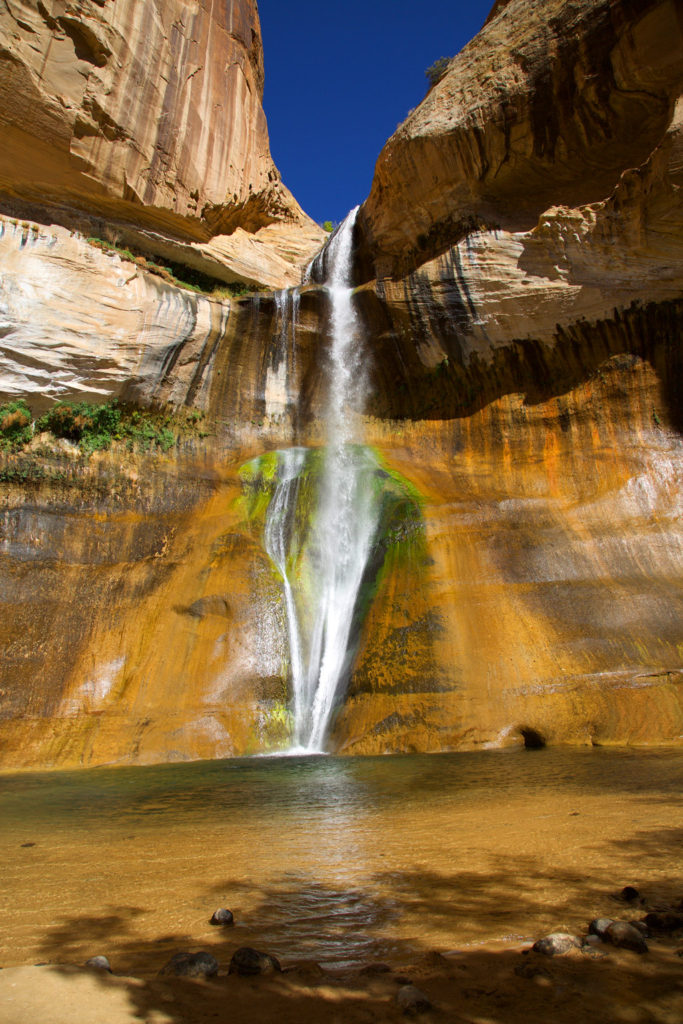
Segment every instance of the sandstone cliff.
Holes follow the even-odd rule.
[[[418,601],[409,581],[392,585],[370,615],[367,661],[361,657],[338,736],[347,749],[370,751],[506,742],[530,725],[547,738],[593,742],[677,740],[683,723],[680,538],[683,285],[683,19],[679,5],[668,0],[627,4],[587,0],[581,4],[512,1],[496,4],[485,26],[383,149],[361,218],[359,301],[373,338],[375,413],[393,424],[380,432],[388,456],[424,490],[431,567],[422,570]],[[412,696],[391,697],[407,658]]]
[[[387,143],[378,160],[371,191],[363,209],[367,251],[375,276],[399,276],[453,245],[478,226],[515,232],[531,230],[549,207],[577,207],[604,201],[616,187],[624,171],[642,166],[661,142],[672,119],[683,81],[682,13],[675,0],[638,0],[634,3],[589,0],[574,5],[561,0],[512,0],[497,8],[478,36],[451,62],[450,69]]]
[[[226,280],[246,280],[278,287],[299,281],[299,267],[318,246],[323,233],[307,218],[283,184],[270,156],[266,123],[262,108],[263,58],[257,8],[253,0],[233,0],[219,5],[174,0],[139,3],[105,0],[10,0],[0,15],[0,209],[46,223],[57,222],[96,235],[109,232],[126,242]],[[262,268],[249,252],[263,252]]]
[[[372,381],[365,435],[388,467],[413,485],[422,520],[397,525],[378,545],[370,609],[358,629],[358,653],[331,739],[333,748],[354,754],[503,745],[539,736],[552,743],[678,743],[683,732],[681,522],[683,258],[680,6],[670,0],[510,1],[496,4],[488,23],[387,145],[360,222],[357,304],[365,328]],[[221,756],[276,747],[287,734],[288,655],[282,593],[263,546],[262,523],[245,513],[243,464],[274,447],[319,443],[328,311],[324,288],[219,301],[185,292],[63,230],[5,220],[0,245],[4,395],[26,396],[37,412],[58,397],[80,396],[194,408],[207,418],[166,453],[128,452],[123,442],[86,458],[75,445],[36,436],[24,452],[0,456],[0,586],[4,659],[0,756],[4,765],[67,765]],[[263,515],[266,487],[251,495]],[[248,237],[284,229],[275,221]]]

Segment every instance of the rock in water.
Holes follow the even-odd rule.
[[[606,937],[609,942],[616,947],[628,949],[638,953],[648,953],[648,947],[641,932],[628,922],[618,921],[613,921],[607,929],[606,933]]]
[[[176,953],[159,973],[163,975],[173,975],[181,977],[211,977],[216,975],[218,971],[218,962],[211,954],[204,952],[193,953],[185,952]]]
[[[622,890],[620,894],[621,898],[627,902],[632,902],[639,898],[640,894],[638,890],[634,886],[626,885]]]
[[[573,948],[578,948],[581,944],[577,937],[566,933],[556,932],[548,935],[538,940],[533,944],[532,951],[548,956],[564,955]]]
[[[233,955],[229,969],[230,974],[236,973],[243,976],[251,976],[261,974],[270,974],[281,971],[281,966],[278,960],[269,954],[258,951],[250,947],[240,947]]]
[[[405,1015],[412,1016],[428,1011],[432,1008],[432,1004],[427,995],[415,986],[409,984],[401,987],[398,992],[396,998],[397,1003]]]
[[[232,912],[225,908],[217,909],[212,916],[209,923],[215,926],[230,926],[234,924],[234,917]]]
[[[591,920],[589,927],[589,934],[597,936],[604,941],[608,941],[606,937],[608,929],[613,923],[613,919],[600,918]]]
[[[110,962],[106,956],[98,955],[87,960],[84,966],[94,968],[112,973]]]

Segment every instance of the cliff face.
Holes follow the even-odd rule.
[[[387,143],[377,162],[372,188],[363,210],[369,276],[400,276],[444,251],[479,227],[515,232],[529,231],[549,207],[580,207],[604,201],[616,188],[624,171],[641,167],[661,142],[672,121],[683,80],[683,32],[680,6],[672,0],[638,0],[634,3],[591,0],[572,5],[563,0],[512,0],[496,9],[478,36],[452,61],[448,71]]]
[[[278,267],[260,282],[276,286],[299,282],[298,265],[318,246],[322,235],[282,184],[270,156],[266,123],[262,108],[263,60],[257,5],[249,0],[232,0],[219,4],[178,1],[140,3],[106,0],[10,0],[0,15],[0,122],[3,144],[0,154],[0,203],[6,211],[99,234],[102,224],[128,242],[228,280],[245,277],[240,261],[249,251],[249,239],[275,223],[287,227],[286,238],[269,233],[259,247],[271,250]]]
[[[452,61],[449,70],[387,144],[379,158],[371,192],[361,212],[359,300],[373,337],[375,413],[395,423],[391,438],[381,433],[395,463],[428,494],[425,516],[432,564],[422,570],[417,602],[410,581],[377,605],[338,733],[344,750],[373,751],[520,742],[529,729],[552,741],[629,742],[677,741],[683,724],[680,535],[681,332],[683,325],[683,143],[680,96],[683,86],[683,22],[679,5],[669,2],[551,4],[511,0],[495,6],[482,32]],[[415,664],[405,691],[393,697],[405,661]],[[412,602],[416,610],[409,629],[405,617]]]
[[[677,743],[683,731],[681,522],[683,267],[683,42],[679,5],[669,0],[510,1],[496,4],[485,27],[386,146],[359,220],[356,303],[365,331],[372,384],[364,430],[386,466],[414,488],[413,519],[384,536],[346,699],[334,722],[331,747],[350,753],[461,748],[539,741],[583,743]],[[0,587],[4,660],[0,760],[6,766],[145,761],[238,754],[275,747],[287,737],[288,653],[282,592],[263,544],[264,489],[253,492],[262,519],[246,513],[243,466],[248,460],[276,448],[321,442],[320,412],[325,392],[327,297],[320,287],[220,301],[184,291],[62,229],[4,219],[0,241],[2,396],[27,396],[36,412],[60,397],[159,404],[204,416],[169,452],[130,452],[123,441],[87,458],[72,444],[37,435],[24,452],[0,454]],[[252,206],[239,202],[245,226],[219,239],[224,253],[246,235],[254,280],[272,257],[263,239],[289,229],[281,219],[253,231]],[[195,221],[170,207],[140,207],[131,201],[126,214],[142,237],[147,216]]]

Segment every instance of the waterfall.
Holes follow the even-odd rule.
[[[291,670],[293,682],[293,710],[295,724],[302,715],[301,703],[303,696],[301,683],[304,677],[301,646],[300,628],[292,583],[287,562],[293,526],[292,519],[296,508],[300,483],[300,477],[306,461],[307,451],[301,447],[282,451],[279,456],[277,485],[269,504],[265,530],[265,547],[283,580]]]
[[[295,748],[311,751],[322,751],[331,717],[350,669],[350,643],[360,589],[379,520],[379,499],[372,482],[376,464],[359,444],[357,419],[368,389],[360,325],[354,309],[350,281],[355,208],[329,242],[323,262],[331,305],[328,386],[325,413],[325,442],[309,529],[305,540],[309,582],[304,594],[295,574],[291,548],[301,475],[308,460],[304,448],[282,453],[275,489],[267,511],[266,547],[283,580],[292,677]]]
[[[300,288],[291,288],[275,291],[274,296],[276,311],[275,332],[266,370],[264,397],[266,415],[270,416],[283,417],[292,408],[294,400],[293,396],[296,384],[296,335],[300,297]]]

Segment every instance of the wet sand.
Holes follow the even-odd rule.
[[[109,1000],[122,999],[122,1019],[201,1024],[217,1017],[238,1020],[389,1020],[402,1018],[394,999],[404,977],[425,990],[444,1019],[475,1021],[575,1020],[580,1012],[604,1021],[680,1021],[683,1017],[683,938],[653,938],[646,956],[605,946],[596,957],[578,952],[550,959],[526,952],[534,940],[555,929],[584,935],[592,917],[633,918],[682,898],[681,751],[568,751],[548,750],[425,757],[257,761],[0,777],[3,941],[0,951],[0,1023],[21,1024],[20,1012],[50,1024],[67,995],[52,998],[47,1018],[35,1005],[36,996],[59,984],[79,1002],[79,1024],[88,1024],[87,1001]],[[207,950],[220,962],[219,978],[205,982],[155,977],[178,950]],[[286,973],[271,978],[243,979],[226,973],[233,950],[247,944],[279,956]],[[96,954],[108,955],[117,979],[72,969]],[[207,921],[219,905],[232,908],[237,922],[231,929],[212,928]],[[613,897],[628,883],[642,892],[643,906],[627,906]],[[40,963],[40,983],[10,970]],[[6,1009],[8,985],[24,999]],[[378,962],[391,970],[372,974]]]

